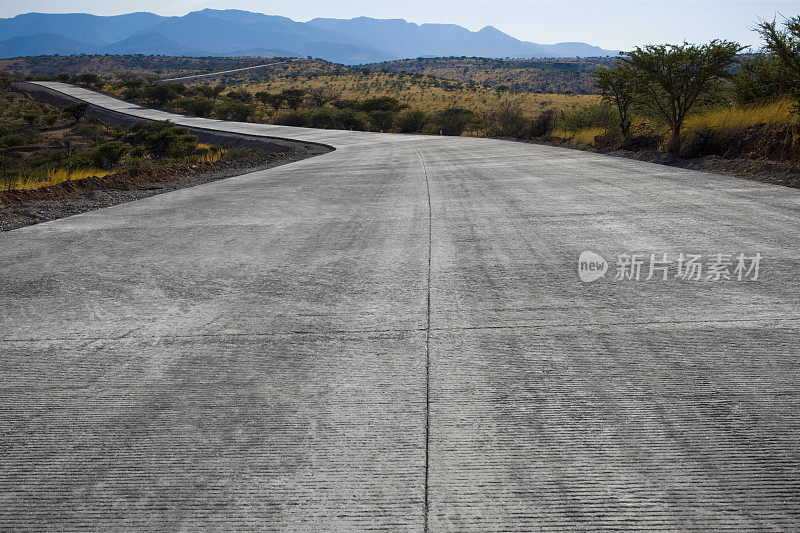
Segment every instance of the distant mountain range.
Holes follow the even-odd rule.
[[[616,51],[576,42],[547,45],[518,40],[490,26],[474,32],[457,25],[445,24],[414,24],[401,19],[384,20],[361,17],[347,20],[343,19],[319,18],[303,23],[283,17],[237,10],[218,10],[206,9],[178,17],[165,17],[149,13],[134,13],[108,17],[85,14],[50,14],[30,13],[0,20],[0,57],[60,54],[132,54],[186,56],[281,56],[314,57],[345,64],[361,64],[407,58],[465,56],[498,58],[585,57],[616,55]]]

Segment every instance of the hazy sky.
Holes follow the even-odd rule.
[[[203,8],[234,8],[286,16],[298,21],[305,21],[315,17],[349,18],[359,16],[382,18],[402,18],[416,23],[438,22],[459,24],[475,31],[489,24],[517,38],[540,43],[582,41],[608,48],[627,49],[633,45],[658,42],[705,41],[715,37],[736,40],[744,44],[758,44],[758,37],[751,30],[756,17],[771,18],[778,12],[788,16],[800,14],[800,1],[738,0],[587,0],[565,1],[543,0],[312,0],[273,1],[255,0],[66,0],[0,0],[0,18],[32,11],[55,13],[82,12],[105,15],[141,11],[149,11],[164,15],[180,15]]]

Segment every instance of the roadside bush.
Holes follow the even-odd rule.
[[[396,115],[394,124],[400,133],[417,133],[421,132],[429,121],[427,114],[419,110],[407,110]]]
[[[395,113],[391,111],[383,111],[380,110],[376,111],[372,111],[368,113],[370,123],[373,129],[379,131],[390,131],[394,122],[395,117]]]
[[[357,103],[357,109],[368,113],[379,112],[377,111],[395,113],[401,110],[403,107],[397,99],[387,96],[382,96],[380,97],[370,98]]]
[[[248,91],[244,90],[239,90],[235,91],[231,91],[226,94],[226,97],[232,100],[244,103],[251,103],[253,97]]]
[[[19,127],[15,124],[11,123],[4,124],[0,123],[0,137],[13,133],[17,133],[19,131]]]
[[[71,130],[73,134],[83,136],[93,140],[96,140],[100,138],[100,133],[96,125],[88,123],[80,123],[73,126]]]
[[[309,122],[311,127],[328,129],[340,127],[338,122],[335,110],[329,108],[321,107],[312,111],[309,116]]]
[[[54,126],[58,119],[58,115],[53,113],[52,113],[45,115],[43,118],[43,122],[49,127],[50,127]]]
[[[100,86],[103,82],[102,78],[98,75],[93,73],[85,73],[77,76],[77,81],[82,84],[96,86]]]
[[[240,102],[232,101],[218,104],[215,108],[215,112],[220,119],[227,120],[232,120],[242,122],[246,122],[253,112],[253,107],[247,104]]]
[[[300,127],[308,127],[310,123],[310,120],[307,114],[301,111],[290,111],[292,112],[282,114],[276,118],[275,123],[280,125]]]
[[[116,166],[124,155],[130,148],[129,144],[119,141],[112,141],[101,145],[92,150],[94,166],[104,169],[110,169]]]
[[[530,135],[533,137],[544,137],[550,134],[554,130],[555,126],[556,111],[553,109],[546,109],[539,114],[531,123]]]
[[[184,98],[177,101],[174,105],[179,110],[201,117],[206,117],[210,115],[214,109],[214,102],[205,98]]]
[[[288,107],[292,110],[297,110],[302,104],[305,97],[305,91],[301,89],[290,88],[281,92],[280,95]]]
[[[67,169],[71,171],[89,168],[99,168],[109,170],[113,168],[119,163],[121,159],[131,148],[128,144],[118,141],[112,141],[74,155],[67,160],[65,165]]]
[[[617,120],[617,116],[615,110],[609,105],[605,103],[599,103],[582,108],[566,112],[562,111],[558,117],[556,127],[565,131],[574,133],[583,129],[597,127],[610,128],[615,127]]]
[[[186,91],[185,85],[175,84],[167,83],[169,84],[154,84],[148,85],[142,88],[141,93],[144,98],[152,102],[163,105],[171,101],[175,100]]]
[[[4,135],[0,138],[0,145],[7,147],[11,147],[20,146],[25,144],[25,137],[19,134],[14,133],[10,134]]]
[[[738,104],[743,105],[763,102],[770,99],[778,99],[787,93],[791,85],[792,73],[775,57],[771,55],[759,55],[751,59],[743,61],[739,64],[736,73],[731,79],[732,85],[731,91],[732,99]]]
[[[132,148],[132,149],[129,153],[130,159],[144,159],[147,154],[145,147],[140,145]]]
[[[144,97],[144,93],[142,88],[129,87],[123,90],[121,94],[121,98],[125,100],[130,100],[139,99]]]
[[[527,138],[531,135],[531,121],[526,118],[521,108],[513,103],[506,101],[501,104],[497,109],[487,114],[484,126],[488,135],[500,137]]]
[[[75,104],[69,105],[63,108],[62,113],[77,123],[85,116],[89,109],[89,104],[84,102],[80,102]]]
[[[359,109],[359,104],[358,100],[350,99],[341,99],[331,102],[332,106],[338,109],[352,109],[354,110]]]
[[[40,112],[30,110],[23,113],[22,116],[23,120],[31,127],[35,126],[38,121],[40,117]]]
[[[451,107],[437,113],[434,122],[436,129],[444,135],[459,136],[466,130],[467,126],[474,123],[477,119],[476,115],[471,111],[466,109],[455,107]]]
[[[140,142],[150,154],[156,157],[162,157],[181,158],[194,154],[197,148],[198,138],[190,133],[187,128],[176,126],[168,121],[148,124],[136,133],[134,140]]]

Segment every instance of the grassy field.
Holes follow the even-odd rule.
[[[461,58],[420,58],[372,64],[365,66],[374,71],[428,75],[463,83],[471,83],[488,87],[506,86],[515,91],[528,92],[590,94],[596,93],[592,72],[598,68],[611,65],[615,58],[598,58],[517,59]]]
[[[787,99],[755,106],[735,106],[728,108],[711,109],[688,118],[685,127],[687,133],[691,134],[711,128],[722,130],[731,130],[742,129],[761,124],[787,124],[797,117],[792,114],[792,102]]]
[[[758,105],[736,105],[706,109],[688,117],[682,130],[683,145],[689,146],[700,137],[714,136],[718,138],[728,138],[752,128],[780,128],[789,126],[797,121],[797,116],[792,112],[793,102],[787,98]],[[615,132],[613,127],[590,126],[576,131],[567,131],[563,129],[556,129],[552,136],[576,144],[590,146],[598,146],[597,140],[610,132]],[[633,135],[654,135],[666,137],[667,128],[638,118],[634,122]]]
[[[76,55],[74,56],[40,56],[0,59],[0,72],[12,77],[37,76],[51,77],[64,73],[76,75],[87,73],[94,73],[110,77],[133,74],[147,78],[173,77],[240,68],[267,63],[274,60],[267,58],[214,58],[117,55]]]
[[[510,101],[517,105],[531,118],[546,109],[571,110],[599,102],[599,95],[546,94],[499,91],[490,88],[447,81],[433,77],[374,72],[345,71],[335,74],[307,76],[278,77],[268,81],[259,83],[248,82],[234,87],[244,89],[253,94],[260,91],[277,92],[292,88],[305,89],[324,87],[341,99],[364,99],[382,96],[391,96],[412,108],[432,113],[451,107],[462,107],[480,114],[495,109],[501,102]]]

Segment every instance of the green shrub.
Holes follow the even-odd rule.
[[[0,137],[0,145],[7,147],[11,147],[20,146],[25,144],[25,138],[23,135],[12,133]]]
[[[6,135],[19,132],[19,127],[12,123],[7,123],[5,124],[0,124],[0,137]]]
[[[430,118],[422,111],[418,110],[408,110],[398,114],[395,118],[395,127],[402,133],[418,133],[422,131]]]
[[[487,115],[484,126],[488,134],[492,136],[518,138],[528,138],[531,134],[531,121],[525,117],[524,113],[520,107],[510,102],[506,101],[501,104],[497,109]]]
[[[93,150],[85,150],[87,151],[80,152],[72,156],[65,164],[66,168],[71,171],[80,169],[91,168],[95,166],[95,160]]]
[[[182,98],[174,104],[176,108],[185,112],[201,117],[208,117],[214,109],[214,103],[212,100],[205,98]]]
[[[48,114],[43,117],[43,122],[49,127],[50,127],[54,126],[58,119],[58,115],[51,113],[52,114]]]
[[[451,107],[436,113],[435,122],[436,129],[444,135],[460,136],[470,124],[474,124],[477,118],[475,114],[471,111],[466,109],[455,107]]]
[[[89,123],[79,123],[72,127],[71,132],[72,130],[73,134],[83,136],[93,140],[99,139],[101,135],[96,125]]]
[[[308,127],[310,123],[310,120],[306,112],[298,111],[292,111],[278,116],[275,122],[280,125],[300,127]]]
[[[162,157],[181,158],[194,154],[198,143],[198,138],[190,133],[187,128],[176,126],[168,122],[159,122],[149,124],[137,133],[137,136],[149,153],[156,157]]]
[[[395,113],[401,110],[403,107],[397,99],[387,96],[382,96],[380,97],[370,98],[363,101],[358,104],[358,109],[365,112],[370,113],[378,111],[389,112]]]
[[[92,154],[94,166],[104,169],[111,169],[117,165],[121,159],[128,151],[131,147],[126,143],[119,141],[113,141],[100,145],[92,150]]]
[[[232,120],[242,122],[246,122],[253,112],[253,107],[247,104],[239,102],[232,101],[218,104],[215,108],[215,112],[220,119],[227,120]]]
[[[385,131],[391,130],[395,117],[395,113],[391,111],[385,111],[379,110],[377,111],[372,111],[368,113],[370,123],[374,130]]]
[[[30,110],[29,111],[25,111],[22,115],[23,120],[28,123],[29,126],[32,127],[37,123],[40,117],[40,113],[36,111]]]
[[[336,115],[337,127],[346,130],[363,131],[368,129],[369,123],[369,118],[365,112],[357,112],[351,109],[342,109],[340,110],[336,110]]]
[[[127,100],[131,100],[141,98],[144,96],[144,91],[142,88],[132,87],[128,87],[123,91],[121,95],[122,99]]]
[[[305,95],[305,91],[301,89],[290,88],[281,92],[280,94],[283,99],[288,107],[292,110],[297,110],[303,102]]]
[[[338,109],[351,109],[355,110],[359,109],[359,104],[358,100],[350,99],[339,99],[341,100],[336,100],[331,103],[332,106]]]
[[[617,120],[617,116],[615,110],[609,105],[605,103],[599,103],[582,108],[567,112],[562,111],[557,120],[556,129],[562,129],[568,132],[576,132],[587,128],[598,127],[611,128],[616,126]]]
[[[79,83],[96,86],[101,84],[103,82],[102,78],[98,75],[93,73],[85,73],[78,76],[77,79]]]
[[[236,91],[231,91],[226,94],[226,97],[232,100],[244,103],[248,103],[252,102],[252,94],[245,90],[238,90]]]
[[[329,108],[321,107],[312,111],[309,116],[309,124],[313,127],[327,129],[339,127],[335,110]]]
[[[62,113],[66,116],[70,118],[75,122],[80,122],[82,118],[86,115],[90,107],[88,103],[84,102],[80,102],[75,104],[69,105],[63,108]]]
[[[792,74],[776,56],[760,54],[751,59],[742,61],[732,79],[732,96],[734,101],[741,105],[760,103],[770,99],[777,99],[789,92],[791,86]]]
[[[186,87],[180,84],[163,83],[161,84],[154,84],[148,85],[142,88],[141,91],[145,99],[162,105],[177,99],[186,91]]]
[[[537,117],[532,120],[530,134],[533,137],[543,137],[548,135],[555,129],[556,113],[555,109],[546,109],[540,113]]]

